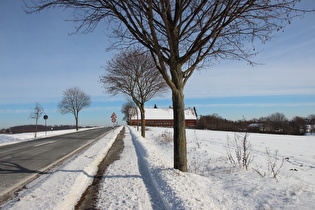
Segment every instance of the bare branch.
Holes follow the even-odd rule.
[[[36,124],[35,137],[36,139],[37,135],[37,127],[39,118],[41,117],[44,112],[44,110],[42,106],[37,102],[36,101],[35,106],[33,110],[30,114],[29,118],[34,119],[35,119]]]
[[[155,96],[160,95],[164,93],[168,90],[168,87],[164,80],[162,76],[157,69],[153,59],[150,54],[139,49],[131,49],[129,50],[123,51],[115,56],[112,60],[108,62],[107,66],[105,67],[106,73],[100,77],[100,81],[105,89],[107,93],[113,95],[122,94],[130,97],[140,110],[144,118],[144,104]],[[144,129],[142,129],[142,136],[144,136]]]

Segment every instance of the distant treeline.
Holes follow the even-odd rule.
[[[13,134],[18,133],[22,133],[35,132],[36,130],[36,125],[20,125],[18,126],[14,126],[6,129],[2,129],[0,132],[1,133],[9,133]],[[43,131],[59,130],[74,129],[77,127],[74,125],[57,125],[51,126],[37,125],[37,130],[38,132]],[[79,128],[82,128],[80,125]]]
[[[306,133],[315,133],[315,115],[310,115],[307,117],[300,117],[296,116],[290,120],[287,119],[284,114],[280,113],[275,113],[263,118],[247,120],[246,119],[235,121],[225,119],[220,116],[216,114],[203,116],[200,116],[196,128],[199,129],[220,130],[225,131],[243,131],[265,133],[280,134],[303,135]]]

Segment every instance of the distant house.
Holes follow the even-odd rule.
[[[264,131],[264,125],[261,123],[253,123],[248,126],[248,130],[252,132],[259,132]]]
[[[146,126],[167,127],[173,127],[174,123],[173,116],[173,109],[171,108],[162,109],[156,108],[145,108],[145,124]],[[197,123],[197,115],[195,109],[190,108],[186,108],[188,109],[185,109],[185,121],[186,127],[195,127]],[[138,115],[136,114],[132,116],[128,124],[131,125],[140,125],[141,121],[140,112],[138,109]]]

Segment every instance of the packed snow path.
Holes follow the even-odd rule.
[[[97,209],[147,209],[145,210],[154,209],[167,209],[160,197],[160,196],[151,180],[149,172],[140,153],[134,145],[135,139],[132,139],[129,129],[125,129],[124,145],[124,149],[118,161],[116,161],[108,167],[104,177],[105,177],[100,187]]]

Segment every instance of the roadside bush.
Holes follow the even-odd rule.
[[[173,142],[173,134],[171,132],[165,131],[158,137],[158,141],[162,143],[169,143]]]
[[[244,168],[248,170],[250,163],[254,160],[253,156],[251,152],[252,148],[250,143],[248,139],[249,135],[248,133],[235,133],[234,137],[234,141],[229,139],[229,137],[227,137],[227,152],[228,160],[235,166],[239,166],[240,168]]]
[[[210,165],[211,161],[211,159],[209,158],[204,158],[209,156],[208,151],[204,150],[202,147],[202,143],[201,139],[199,139],[197,134],[196,133],[196,129],[194,132],[194,137],[191,138],[191,142],[193,143],[194,147],[192,147],[190,151],[188,153],[188,171],[193,173],[201,175],[205,175],[207,173],[209,165]]]
[[[268,148],[266,148],[265,157],[266,155],[266,163],[268,172],[271,176],[271,178],[273,178],[277,180],[277,178],[281,171],[284,165],[284,162],[285,158],[280,158],[278,154],[278,150],[274,150],[273,152]],[[261,170],[262,166],[258,166],[255,168],[252,169],[260,175],[260,176],[264,177],[268,174],[265,172],[264,172]]]
[[[271,149],[266,148],[266,155],[268,170],[272,177],[272,178],[277,179],[278,174],[279,176],[280,171],[284,164],[284,158],[280,158],[278,155],[278,150],[275,150],[273,154],[270,150]]]

